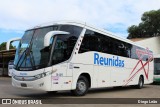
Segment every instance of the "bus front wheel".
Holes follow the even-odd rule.
[[[79,96],[84,96],[88,91],[89,87],[89,83],[86,77],[84,76],[80,76],[78,80],[76,85],[76,89],[71,91],[74,95]]]

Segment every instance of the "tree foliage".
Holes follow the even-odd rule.
[[[140,25],[133,25],[128,28],[128,32],[129,34],[127,38],[129,39],[134,38],[142,38],[151,37],[160,36],[160,9],[158,10],[153,10],[146,12],[142,15],[141,20],[142,22],[138,24]]]
[[[2,50],[6,50],[6,42],[4,42],[0,44],[0,52]],[[10,48],[11,49],[15,49],[15,48],[11,43]]]

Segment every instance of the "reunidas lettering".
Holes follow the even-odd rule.
[[[108,66],[122,67],[126,66],[124,64],[124,60],[120,60],[118,56],[113,56],[112,58],[108,58],[100,56],[98,53],[94,53],[94,64]]]

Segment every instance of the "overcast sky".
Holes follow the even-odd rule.
[[[125,38],[127,37],[127,28],[132,25],[134,24],[138,24],[141,20],[140,21],[141,16],[145,11],[154,10],[160,9],[160,0],[1,0],[0,7],[0,43],[6,41],[11,38],[16,37],[21,37],[26,29],[43,23],[60,20],[77,20],[84,21],[88,23],[107,30],[117,34],[119,36]]]

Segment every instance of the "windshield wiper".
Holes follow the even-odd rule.
[[[33,54],[31,57],[31,52],[32,44],[30,44],[30,46],[26,49],[25,54],[25,56],[23,60],[19,66],[19,69],[25,60],[26,63],[27,57],[28,56],[29,56],[31,67],[32,65],[32,70],[35,69],[35,64]]]
[[[18,67],[19,63],[22,58],[22,57],[24,54],[25,52],[26,54],[27,47],[23,52],[18,61],[16,65],[16,70]]]

